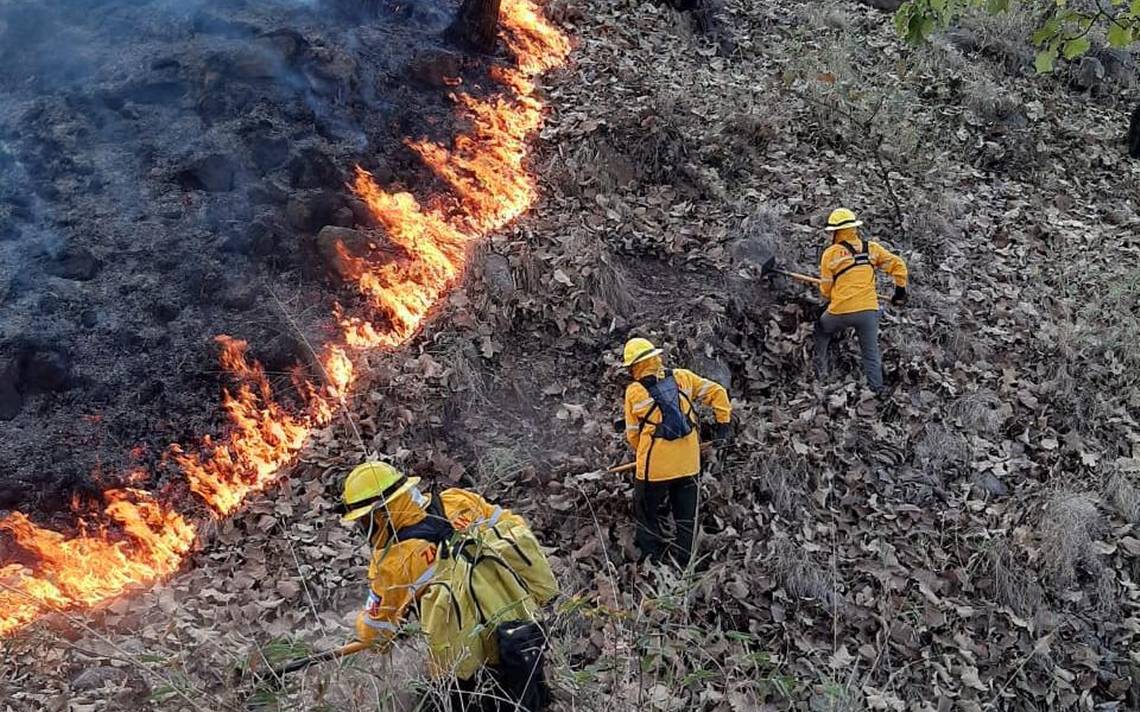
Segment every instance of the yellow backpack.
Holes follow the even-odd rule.
[[[460,679],[470,679],[484,663],[497,664],[499,659],[495,633],[497,627],[508,622],[537,620],[539,607],[558,593],[558,584],[533,534],[522,520],[509,520],[492,526],[477,526],[470,530],[458,532],[453,540],[440,545],[435,574],[419,601],[419,618],[428,642],[431,673],[436,676],[453,675]]]

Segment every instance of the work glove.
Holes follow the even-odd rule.
[[[623,433],[625,430],[625,422],[624,417],[622,418],[616,419],[612,422],[612,426],[615,433]]]
[[[721,443],[725,443],[732,437],[732,428],[731,423],[717,423],[714,429],[713,442]]]
[[[907,300],[907,297],[906,287],[896,286],[895,291],[891,299],[891,303],[896,306],[902,306],[906,304]]]

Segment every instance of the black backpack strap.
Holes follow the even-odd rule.
[[[401,528],[395,532],[395,539],[399,542],[415,539],[423,540],[437,545],[441,545],[450,540],[454,533],[454,529],[444,510],[438,493],[431,491],[431,499],[427,508],[425,518],[420,522]]]
[[[639,419],[638,436],[640,438],[645,426],[653,412],[659,408],[656,398],[653,398],[653,394],[651,388],[656,386],[658,380],[655,374],[636,381],[645,388],[647,394],[654,402],[643,418]],[[665,369],[665,378],[672,378],[672,369]]]
[[[853,262],[835,273],[832,277],[833,284],[842,275],[853,268],[861,266],[873,266],[870,261],[869,248],[869,240],[862,240],[862,248],[858,250],[848,242],[844,241],[837,243],[843,246],[852,256]]]

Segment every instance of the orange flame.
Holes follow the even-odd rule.
[[[344,342],[325,346],[318,360],[325,372],[323,388],[295,376],[297,389],[308,401],[298,413],[277,401],[261,364],[248,359],[246,343],[226,336],[217,336],[222,366],[237,382],[235,390],[225,389],[222,402],[231,426],[218,442],[206,436],[192,452],[172,444],[170,456],[181,469],[190,488],[220,517],[236,510],[247,496],[268,486],[304,445],[310,432],[330,421],[335,408],[350,392],[357,374],[351,350],[398,347],[412,337],[436,304],[464,272],[468,246],[517,217],[533,204],[537,189],[525,166],[528,140],[541,126],[543,106],[534,96],[533,77],[564,62],[571,48],[568,39],[542,18],[533,0],[502,0],[501,35],[519,68],[492,67],[491,77],[507,91],[484,101],[462,93],[455,99],[472,120],[471,132],[457,137],[450,148],[420,140],[407,143],[453,191],[456,209],[425,208],[411,194],[386,192],[359,168],[352,185],[383,227],[388,239],[405,253],[398,259],[377,264],[340,251],[354,283],[380,318],[379,322],[336,314]],[[93,605],[118,595],[132,585],[151,582],[174,572],[195,541],[197,528],[162,499],[136,490],[107,490],[103,524],[80,523],[80,534],[71,537],[37,526],[19,511],[0,520],[0,528],[35,559],[34,570],[16,563],[0,564],[0,637],[13,632],[50,610]]]
[[[8,533],[20,547],[36,557],[35,573],[15,563],[0,568],[0,635],[6,634],[40,615],[44,607],[65,607],[95,604],[119,593],[134,583],[150,581],[174,572],[195,540],[195,529],[185,518],[152,499],[148,493],[136,490],[109,490],[103,494],[109,522],[88,534],[71,538],[35,525],[18,511],[0,521],[0,530]]]

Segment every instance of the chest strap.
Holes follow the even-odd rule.
[[[869,249],[869,241],[863,239],[860,251],[856,250],[851,244],[845,241],[839,242],[850,254],[852,258],[853,262],[833,274],[832,278],[833,282],[838,281],[839,277],[855,267],[865,266],[869,266],[873,267],[870,260]]]

